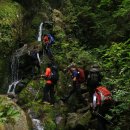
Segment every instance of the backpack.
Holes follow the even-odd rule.
[[[111,103],[112,99],[112,95],[110,91],[105,87],[103,86],[99,86],[98,88],[97,86],[95,93],[96,93],[97,101],[97,105],[102,106],[103,104],[107,104]]]
[[[56,84],[59,79],[59,74],[57,68],[53,67],[52,66],[52,71],[50,79],[53,83],[54,84]]]
[[[80,83],[84,83],[85,81],[85,73],[83,69],[81,68],[77,68],[78,73],[79,77],[78,75],[78,80]]]
[[[50,38],[50,43],[48,44],[54,44],[55,41],[53,36],[50,34],[48,34],[49,40]]]
[[[93,84],[100,82],[99,79],[100,81],[100,73],[99,69],[95,68],[91,68],[88,73],[87,79],[88,81],[89,82]]]

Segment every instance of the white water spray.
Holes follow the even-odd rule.
[[[15,95],[15,90],[16,86],[19,82],[20,81],[16,81],[14,82],[11,84],[10,84],[8,89],[7,94],[11,94]]]
[[[24,54],[26,49],[27,49],[27,45],[25,44],[23,47],[15,51],[16,52],[12,55],[11,66],[11,83],[8,88],[7,94],[11,94],[15,95],[15,90],[16,86],[19,82],[19,70],[18,72],[19,68],[19,57],[23,55]]]
[[[40,120],[35,118],[34,117],[34,116],[30,109],[29,108],[28,113],[30,118],[31,118],[33,125],[33,130],[44,130],[44,128]]]
[[[39,27],[39,30],[38,41],[41,41],[42,33],[43,22],[42,22]]]
[[[32,120],[34,126],[33,130],[44,130],[43,126],[41,125],[41,121],[37,119],[32,119]]]

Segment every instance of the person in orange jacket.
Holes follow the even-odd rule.
[[[45,77],[46,82],[43,92],[44,92],[43,101],[52,103],[53,105],[54,103],[54,85],[52,81],[51,80],[51,75],[52,73],[51,68],[51,64],[49,63],[48,62],[47,66],[44,77]]]

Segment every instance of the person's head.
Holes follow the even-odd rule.
[[[71,67],[70,70],[70,72],[72,72],[76,70],[76,67]]]
[[[44,32],[43,37],[48,36],[48,35],[49,34],[45,33]]]
[[[94,64],[90,67],[93,68],[99,68],[99,65],[98,64]]]
[[[67,65],[67,70],[71,69],[72,68],[76,68],[76,63],[72,62],[68,67]]]
[[[51,67],[51,63],[48,63],[47,66],[48,67],[50,68]]]

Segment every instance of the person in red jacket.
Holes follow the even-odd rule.
[[[45,73],[44,77],[45,77],[46,82],[43,92],[44,92],[43,101],[52,103],[53,105],[54,103],[54,85],[51,80],[51,76],[52,72],[51,69],[51,65],[52,64],[48,63]]]

